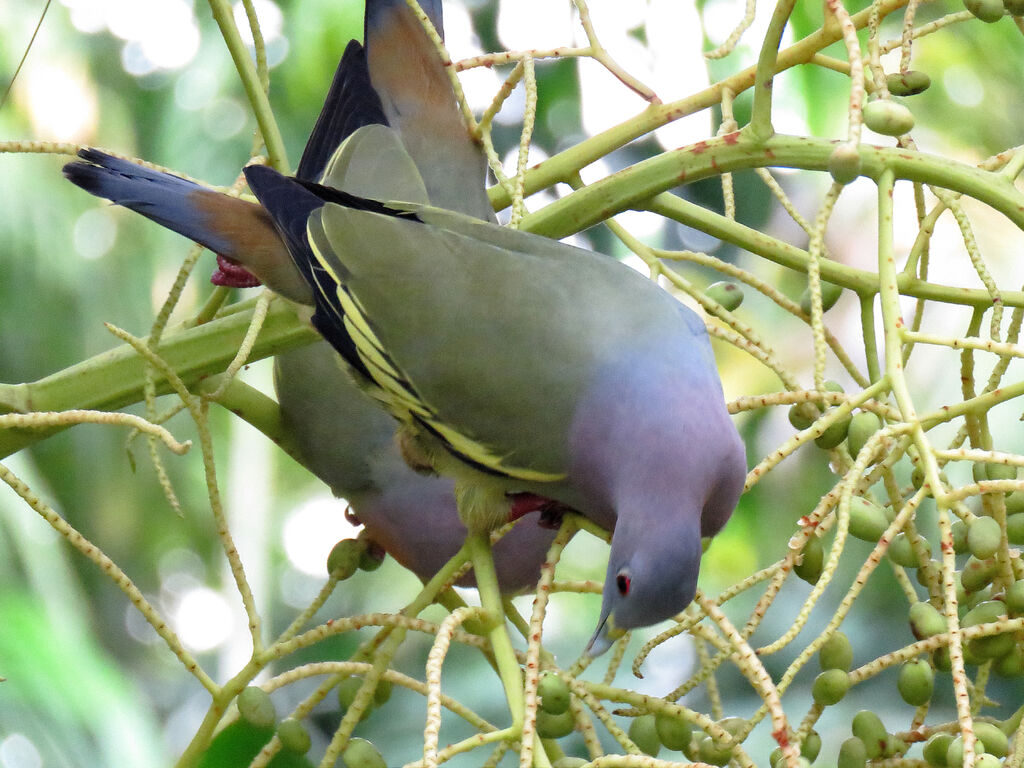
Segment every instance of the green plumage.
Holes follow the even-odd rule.
[[[429,206],[394,205],[398,209],[415,213],[418,222],[330,203],[310,215],[308,236],[319,261],[340,279],[353,301],[345,308],[334,295],[331,308],[340,314],[359,311],[375,337],[374,350],[355,339],[372,371],[381,371],[371,360],[380,350],[413,397],[422,403],[428,425],[445,436],[449,428],[476,445],[467,458],[500,472],[530,480],[557,480],[567,472],[566,436],[578,402],[603,363],[631,345],[646,343],[644,334],[664,324],[679,325],[679,307],[669,295],[653,290],[648,280],[608,257]],[[468,453],[455,439],[448,440],[459,453]],[[391,410],[401,410],[401,403],[389,398]],[[539,409],[537,391],[546,393]]]

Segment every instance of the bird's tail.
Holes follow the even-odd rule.
[[[312,298],[308,288],[296,270],[269,217],[261,206],[255,203],[211,190],[175,175],[159,171],[92,149],[83,149],[78,153],[81,160],[64,165],[63,172],[68,180],[92,194],[132,210],[218,254],[218,268],[211,278],[215,284],[243,287],[258,285],[261,281],[280,294],[302,303],[312,303]]]
[[[92,194],[128,208],[218,253],[227,254],[234,250],[223,234],[211,229],[200,207],[203,201],[200,193],[206,190],[200,185],[171,174],[154,170],[94,149],[82,149],[78,154],[82,161],[69,163],[63,167],[64,176],[71,182]]]

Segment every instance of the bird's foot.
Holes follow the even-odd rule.
[[[358,527],[364,525],[351,505],[347,505],[344,513],[345,519],[352,525]]]
[[[564,515],[568,512],[576,512],[572,508],[554,502],[551,506],[541,509],[538,521],[538,526],[546,529],[557,530],[561,527]]]
[[[509,500],[503,490],[490,485],[468,480],[456,480],[454,491],[458,513],[461,521],[470,533],[489,533],[509,521]]]
[[[212,284],[225,287],[247,288],[260,286],[262,282],[241,265],[227,257],[217,254],[216,258],[218,267],[212,274],[210,280]]]
[[[431,459],[429,451],[424,447],[416,432],[407,425],[401,425],[396,432],[395,439],[399,452],[403,460],[413,471],[423,475],[437,475],[436,470]]]
[[[364,537],[365,530],[361,532],[360,537],[366,544],[366,548],[363,556],[360,561],[360,569],[369,571],[374,570],[382,564],[388,553],[385,548],[367,535]]]
[[[536,494],[525,492],[507,494],[509,501],[509,523],[535,511],[539,511],[538,525],[545,528],[556,529],[560,527],[563,515],[567,512],[573,511],[570,507],[554,500]]]

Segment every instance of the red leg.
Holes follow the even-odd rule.
[[[217,261],[218,267],[211,276],[210,280],[212,284],[226,287],[247,288],[261,285],[261,281],[239,264],[217,253]]]

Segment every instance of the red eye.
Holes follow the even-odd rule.
[[[629,593],[630,585],[630,577],[625,573],[620,572],[616,577],[616,584],[620,595],[625,596]]]

